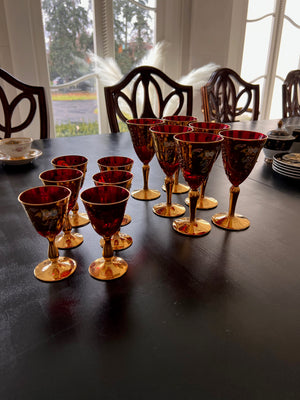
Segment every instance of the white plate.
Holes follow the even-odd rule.
[[[273,160],[276,160],[277,163],[282,165],[287,166],[295,170],[300,170],[300,163],[293,161],[299,159],[298,156],[300,153],[279,153],[281,154],[276,154],[273,156]]]
[[[277,172],[282,172],[280,173],[284,174],[294,177],[300,177],[300,173],[298,173],[292,172],[284,168],[282,168],[279,166],[278,166],[275,164],[273,169]]]
[[[273,160],[273,164],[278,168],[290,173],[297,174],[295,175],[300,175],[300,168],[295,168],[288,165],[286,165],[282,163],[277,162],[275,158]]]
[[[298,175],[298,176],[287,172],[282,170],[283,169],[278,169],[273,163],[272,168],[276,173],[277,173],[290,178],[296,179],[300,179],[300,175]]]
[[[42,151],[41,151],[37,149],[31,149],[31,150],[27,155],[22,157],[16,158],[7,157],[7,156],[0,152],[0,162],[1,160],[3,164],[12,165],[18,165],[27,164],[31,162],[36,159],[42,155]]]

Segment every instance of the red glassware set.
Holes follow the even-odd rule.
[[[175,219],[172,224],[174,230],[181,234],[198,237],[208,234],[211,229],[210,223],[195,216],[197,208],[204,209],[215,208],[218,203],[214,198],[206,198],[204,193],[209,174],[221,150],[224,168],[227,176],[232,185],[230,190],[229,213],[216,213],[212,218],[213,224],[223,229],[236,231],[247,229],[251,224],[246,217],[235,213],[236,202],[240,191],[239,186],[250,174],[267,139],[266,135],[256,132],[237,130],[230,130],[229,125],[196,122],[194,117],[175,116],[162,119],[144,118],[127,120],[128,127],[136,154],[143,164],[143,188],[132,192],[132,197],[139,200],[154,200],[160,196],[160,191],[149,189],[148,183],[150,168],[149,164],[155,153],[159,164],[166,176],[164,186],[167,193],[167,201],[153,205],[153,212],[158,216]],[[92,262],[89,268],[90,275],[99,280],[110,280],[118,278],[126,273],[128,266],[126,261],[119,257],[113,255],[113,251],[128,248],[132,243],[132,238],[128,235],[120,232],[120,227],[129,223],[131,219],[125,212],[133,176],[131,172],[133,160],[122,156],[103,157],[98,160],[99,172],[93,176],[95,187],[84,190],[80,196],[87,214],[79,213],[77,199],[84,180],[88,159],[82,156],[70,155],[54,158],[51,163],[56,169],[45,171],[39,175],[45,186],[29,189],[19,194],[19,199],[37,232],[49,240],[48,259],[37,265],[34,271],[35,276],[40,280],[49,282],[64,279],[71,275],[76,269],[76,263],[72,258],[58,256],[58,248],[67,249],[79,246],[83,241],[82,235],[72,232],[72,226],[83,226],[90,222],[94,230],[102,237],[101,244],[103,248],[102,257]],[[178,183],[179,168],[188,185],[189,195],[185,202],[189,205],[189,217],[181,217],[185,212],[185,207],[172,201],[172,193],[184,193],[186,185]]]

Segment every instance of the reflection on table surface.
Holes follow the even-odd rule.
[[[39,173],[50,168],[52,157],[67,154],[81,154],[89,159],[83,190],[94,185],[92,177],[98,170],[97,159],[110,155],[123,155],[134,159],[132,191],[142,185],[141,166],[134,151],[129,134],[125,133],[34,141],[33,147],[42,151],[43,155],[31,164],[19,166],[4,166],[0,167],[1,247],[1,358],[0,399],[84,399],[98,396],[104,399],[183,399],[289,399],[298,398],[300,391],[300,354],[298,350],[300,325],[299,213],[300,181],[278,175],[264,162],[262,153],[247,180],[243,183],[236,211],[245,211],[251,222],[250,228],[241,232],[228,232],[213,226],[209,234],[200,238],[185,237],[172,230],[172,219],[159,218],[152,210],[155,201],[144,202],[129,198],[126,211],[133,218],[125,231],[133,237],[133,245],[121,253],[128,264],[128,271],[123,277],[112,282],[102,282],[92,278],[87,271],[90,263],[102,254],[98,236],[90,224],[77,229],[84,237],[84,244],[72,250],[59,250],[62,254],[76,260],[77,268],[72,276],[60,282],[49,284],[38,281],[33,275],[33,268],[45,255],[45,239],[36,235],[17,198],[21,191],[39,185]],[[208,220],[219,210],[227,210],[229,184],[219,155],[209,178],[206,190],[219,201],[217,209],[199,211]],[[252,129],[265,133],[276,126],[276,121],[235,123],[234,128]],[[165,177],[155,158],[151,162],[150,185],[160,190]],[[174,195],[175,201],[184,205],[186,194]],[[166,194],[161,190],[161,197],[164,201]]]

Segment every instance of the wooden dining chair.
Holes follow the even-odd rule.
[[[246,82],[234,71],[228,68],[220,68],[213,72],[206,85],[201,87],[202,107],[205,122],[218,122],[218,123],[238,121],[240,116],[245,113],[249,113],[251,116],[251,120],[257,120],[259,113],[259,85]]]
[[[124,122],[129,119],[134,118],[161,118],[166,112],[170,115],[177,115],[182,112],[186,115],[192,115],[193,107],[193,90],[192,86],[182,85],[173,80],[160,70],[151,66],[141,66],[134,69],[130,72],[118,83],[104,88],[107,111],[111,132],[119,132],[119,128],[118,119]]]
[[[49,125],[49,121],[44,89],[43,87],[29,85],[22,82],[17,79],[4,70],[0,68],[0,101],[2,105],[3,115],[0,121],[0,131],[4,133],[4,138],[9,138],[13,133],[22,131],[30,125],[37,113],[37,105],[39,110],[40,128],[40,138],[44,139],[50,137]],[[13,118],[14,114],[20,105],[25,102],[29,102],[29,108],[28,113],[23,119],[21,123],[17,125],[13,125]],[[7,91],[14,94],[12,100]],[[9,85],[11,85],[10,91],[8,89]]]
[[[300,116],[300,70],[293,70],[288,73],[284,82],[282,86],[282,108],[283,118],[295,117]]]

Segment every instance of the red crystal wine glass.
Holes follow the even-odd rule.
[[[101,172],[104,171],[109,171],[122,170],[130,172],[132,169],[132,165],[133,167],[134,160],[130,158],[122,156],[106,156],[108,157],[103,157],[98,160],[97,163],[99,168]],[[131,222],[131,218],[130,215],[126,214],[125,213],[121,226],[125,226]]]
[[[40,280],[48,282],[59,281],[68,277],[74,272],[77,266],[76,262],[72,259],[68,257],[60,257],[57,247],[55,244],[55,239],[62,229],[64,220],[68,210],[68,205],[71,194],[71,192],[68,188],[60,186],[43,186],[29,189],[22,192],[18,198],[31,222],[38,233],[42,236],[48,239],[49,244],[48,253],[48,258],[37,265],[34,270],[34,275]]]
[[[185,235],[196,236],[201,236],[210,232],[211,228],[210,224],[205,220],[196,218],[196,206],[200,194],[198,189],[207,177],[219,153],[221,144],[223,140],[222,136],[205,133],[198,133],[190,132],[176,135],[175,140],[178,144],[180,155],[180,166],[184,177],[191,189],[189,193],[190,205],[189,203],[190,214],[190,218],[182,218],[178,219],[173,222],[173,228],[178,232]]]
[[[165,185],[167,193],[167,202],[164,202],[154,205],[153,212],[158,215],[164,217],[175,217],[185,214],[185,207],[179,204],[172,203],[172,191],[174,183],[174,179],[173,175],[179,170],[179,155],[176,143],[174,137],[177,133],[191,132],[193,128],[177,125],[158,125],[150,128],[150,131],[153,137],[154,147],[157,158],[160,165],[166,176],[165,179]]]
[[[111,238],[120,228],[128,199],[130,195],[129,191],[122,187],[110,185],[102,185],[87,189],[81,193],[80,197],[84,205],[90,219],[92,226],[96,232],[104,238],[105,243],[103,249],[102,257],[95,260],[89,267],[89,272],[92,277],[102,280],[112,280],[120,277],[125,274],[128,268],[127,262],[121,258],[113,255],[113,251],[111,243]]]
[[[197,121],[197,118],[193,116],[177,115],[170,115],[172,116],[167,116],[163,117],[163,119],[166,125],[174,125],[187,126],[190,124],[189,123]],[[175,172],[174,177],[174,183],[172,191],[173,193],[178,194],[185,193],[189,191],[189,186],[181,183],[179,183],[179,169]],[[164,184],[161,188],[166,192],[166,188]]]
[[[217,134],[222,130],[230,129],[229,125],[221,123],[203,122],[192,122],[188,124],[193,128],[193,132]],[[208,178],[208,176],[201,185],[200,188],[200,195],[199,199],[197,203],[197,209],[212,209],[218,206],[218,202],[215,198],[211,197],[205,196],[205,192]],[[189,198],[185,198],[185,204],[189,205]]]
[[[42,172],[39,177],[45,186],[53,185],[62,186],[66,187],[71,190],[71,194],[69,202],[68,210],[63,226],[63,230],[56,238],[55,242],[56,246],[60,249],[69,249],[74,248],[80,245],[83,241],[83,237],[81,234],[72,232],[72,227],[69,216],[69,212],[72,210],[76,203],[81,185],[82,181],[83,175],[82,171],[76,169],[66,168],[59,168]]]
[[[93,180],[96,186],[107,185],[115,185],[120,186],[126,188],[129,192],[131,185],[132,180],[134,175],[131,172],[123,170],[111,170],[109,171],[105,171],[97,173],[93,176]],[[123,250],[131,246],[133,242],[133,240],[131,236],[125,233],[121,233],[119,229],[111,238],[112,246],[113,250]],[[104,239],[100,239],[100,244],[103,248],[104,244]]]
[[[148,184],[150,168],[149,164],[152,159],[154,155],[153,139],[150,130],[151,126],[158,125],[163,125],[164,121],[159,119],[151,118],[139,118],[137,119],[133,119],[127,120],[127,124],[131,137],[134,148],[137,155],[143,164],[143,178],[144,184],[143,189],[136,190],[132,193],[132,197],[139,200],[152,200],[160,197],[160,192],[157,190],[149,189]]]
[[[83,186],[84,181],[87,168],[88,159],[86,157],[79,155],[67,155],[63,156],[57,157],[51,160],[52,165],[56,168],[70,168],[77,169],[83,172],[83,175],[81,187]],[[80,227],[88,224],[89,220],[86,213],[79,213],[79,206],[77,200],[70,216],[70,221],[73,227]]]
[[[224,140],[222,143],[222,156],[224,168],[227,176],[232,185],[230,191],[229,212],[215,214],[212,218],[212,222],[217,226],[223,229],[237,231],[247,229],[250,225],[250,221],[244,216],[235,213],[236,204],[240,190],[239,186],[248,176],[252,170],[263,147],[267,139],[267,136],[261,133],[249,131],[237,130],[227,130],[220,133]]]

